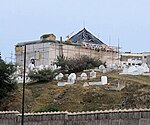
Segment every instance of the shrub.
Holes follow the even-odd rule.
[[[102,64],[102,61],[100,59],[87,56],[82,56],[78,58],[66,58],[63,56],[58,56],[56,61],[55,64],[61,66],[61,70],[67,70],[68,73],[75,72],[75,73],[80,72],[86,69],[90,69],[96,67],[97,67]]]
[[[27,75],[29,76],[31,80],[38,82],[48,82],[53,80],[54,77],[55,79],[55,77],[58,73],[58,71],[56,70],[52,71],[54,70],[48,69],[45,69],[37,71],[32,71]]]
[[[63,55],[60,55],[59,57],[58,55],[55,63],[57,66],[61,66],[62,71],[63,70],[67,69],[68,60],[70,60]]]
[[[34,112],[52,112],[59,111],[59,110],[56,106],[52,105],[48,105],[44,107],[42,107],[39,109]]]

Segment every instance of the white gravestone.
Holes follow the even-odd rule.
[[[107,76],[101,76],[101,81],[102,85],[106,85],[107,83]]]
[[[83,80],[87,80],[87,74],[86,73],[82,73],[80,77],[82,81]]]
[[[117,68],[116,64],[109,64],[108,68],[112,70],[117,69]]]
[[[76,74],[75,73],[71,73],[68,77],[68,83],[74,84],[76,79]]]
[[[90,73],[90,78],[96,78],[96,73],[93,69]]]
[[[99,71],[102,73],[104,73],[105,69],[105,66],[104,65],[100,65],[99,67]]]
[[[56,80],[60,80],[65,76],[61,73],[60,73],[55,77]]]

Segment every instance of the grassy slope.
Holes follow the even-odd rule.
[[[84,87],[82,86],[85,81],[78,81],[75,85],[71,86],[60,87],[56,86],[57,81],[53,81],[52,83],[31,84],[26,86],[26,90],[25,107],[26,112],[45,111],[51,110],[70,111],[72,112],[77,111],[85,111],[98,110],[128,108],[143,108],[145,107],[150,108],[150,77],[148,76],[129,76],[125,75],[119,76],[116,72],[112,72],[107,74],[109,82],[110,83],[115,83],[117,79],[120,83],[125,83],[126,87],[121,91],[113,91],[107,90],[104,88],[108,86],[96,86]],[[0,110],[16,110],[21,111],[21,103],[22,91],[21,87],[13,93],[8,97],[3,100],[0,104]],[[99,73],[99,78],[98,78],[93,81],[99,81],[100,75]]]

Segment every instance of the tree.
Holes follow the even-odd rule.
[[[15,80],[13,78],[13,76],[12,76],[15,71],[15,68],[13,64],[8,64],[1,59],[1,55],[0,57],[0,99],[1,99],[8,95],[9,93],[10,92],[14,90],[15,90],[15,89],[17,86]]]

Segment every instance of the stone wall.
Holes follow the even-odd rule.
[[[65,112],[54,112],[48,113],[50,112],[44,113],[31,113],[25,114],[24,123],[24,125],[150,125],[150,109],[136,109],[132,110],[114,110],[104,111],[86,112],[71,113]],[[0,112],[0,125],[21,125],[21,114],[18,113],[20,112],[16,112],[12,111],[13,112]]]
[[[20,124],[16,124],[16,121],[18,117],[19,113],[20,112],[14,111],[7,111],[9,112],[5,111],[7,112],[0,112],[0,125],[18,125]]]

